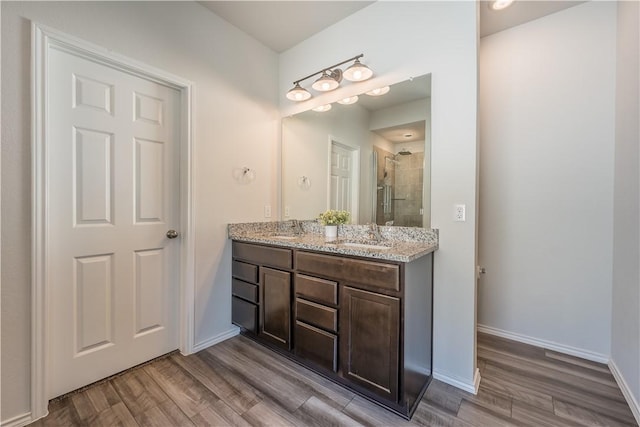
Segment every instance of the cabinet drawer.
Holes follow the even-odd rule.
[[[286,269],[292,269],[292,251],[288,249],[278,248],[238,242],[233,242],[232,250],[233,254],[233,258],[241,259],[255,264],[264,265]]]
[[[301,299],[296,298],[296,319],[322,328],[333,332],[337,332],[337,309],[332,308]]]
[[[296,274],[295,281],[295,288],[296,294],[315,301],[328,304],[337,305],[338,301],[338,286],[336,282],[326,280],[299,274]]]
[[[232,275],[240,279],[244,280],[248,282],[257,283],[258,281],[258,266],[238,261],[233,261],[232,268]]]
[[[251,302],[258,303],[258,286],[233,278],[232,281],[232,295],[242,298]]]
[[[296,321],[295,328],[295,354],[299,357],[306,359],[319,366],[337,373],[337,361],[338,341],[337,336],[301,322]]]
[[[253,304],[236,297],[232,297],[232,322],[237,325],[256,334],[257,331],[258,307]]]
[[[361,260],[306,252],[297,252],[296,259],[296,264],[297,270],[316,275],[350,283],[399,291],[400,289],[400,270],[399,265],[365,260]]]

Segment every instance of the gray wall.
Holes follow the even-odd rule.
[[[639,174],[640,154],[640,107],[639,67],[640,45],[640,2],[618,2],[617,27],[618,36],[617,53],[616,99],[616,129],[615,152],[613,265],[612,345],[611,350],[612,367],[622,375],[635,399],[636,417],[640,423],[640,356],[640,213],[640,178]]]
[[[487,271],[478,284],[478,324],[548,345],[558,345],[562,350],[605,361],[610,353],[613,198],[616,2],[588,2],[481,39],[480,60],[480,191],[479,260]]]
[[[2,344],[1,367],[2,371],[1,416],[3,421],[30,412],[30,282],[30,212],[30,21],[33,20],[195,82],[193,125],[194,137],[194,179],[196,254],[196,271],[195,344],[204,344],[230,330],[230,246],[226,237],[226,223],[262,220],[263,205],[277,206],[277,162],[279,124],[277,82],[277,55],[195,2],[2,2],[2,107],[2,186],[2,291],[1,298]],[[239,186],[233,179],[232,168],[246,165],[255,169],[257,179],[250,185]]]
[[[328,112],[321,113],[310,111],[283,119],[282,132],[282,190],[283,206],[289,207],[290,218],[309,220],[317,218],[320,213],[328,209],[328,197],[329,191],[327,179],[329,168],[327,160],[329,143],[329,135],[334,140],[360,149],[359,168],[359,186],[360,190],[358,215],[351,219],[356,223],[365,224],[371,220],[371,166],[370,162],[372,150],[369,138],[368,124],[370,113],[356,104],[347,106],[336,105]],[[297,183],[301,176],[308,176],[312,185],[308,188],[301,188]]]

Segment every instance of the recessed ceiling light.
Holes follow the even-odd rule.
[[[406,133],[403,135],[405,138],[409,138],[413,137],[413,134],[412,133]]]
[[[502,10],[506,8],[512,4],[514,0],[494,0],[489,2],[489,7],[493,10]]]

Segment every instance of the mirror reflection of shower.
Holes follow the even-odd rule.
[[[375,185],[374,201],[375,205],[375,222],[379,225],[392,225],[410,227],[423,227],[423,193],[425,150],[425,120],[387,128],[374,130],[380,137],[373,148],[374,152],[373,156],[375,175],[374,179]]]

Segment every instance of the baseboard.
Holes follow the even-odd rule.
[[[609,356],[587,350],[561,344],[551,341],[544,340],[520,334],[499,329],[484,325],[477,325],[477,331],[480,332],[485,333],[539,347],[582,358],[588,360],[605,364],[609,363]]]
[[[474,394],[476,394],[478,393],[481,380],[481,377],[479,368],[476,368],[475,374],[474,377],[474,390],[475,388]]]
[[[27,413],[21,414],[7,420],[0,421],[0,427],[20,427],[25,426],[33,422],[31,412]]]
[[[480,376],[479,371],[477,368],[474,377],[473,383],[470,383],[458,377],[440,372],[434,370],[433,374],[433,378],[473,394],[477,394],[480,381]]]
[[[613,375],[625,398],[635,418],[636,422],[640,425],[640,406],[639,404],[618,368],[616,364],[613,360],[610,360],[608,364],[609,368]]]
[[[230,329],[209,339],[197,344],[193,348],[193,353],[200,351],[214,345],[231,338],[239,334],[240,330],[239,328],[234,326]]]

